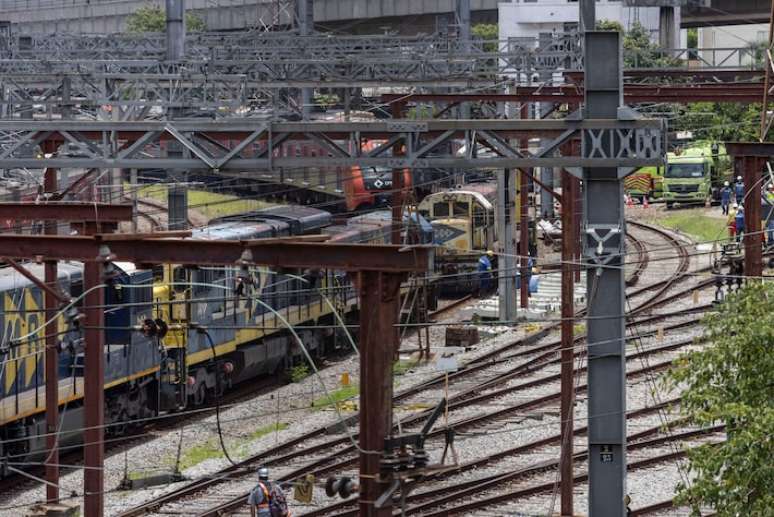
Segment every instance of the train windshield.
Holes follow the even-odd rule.
[[[665,176],[668,178],[700,178],[704,176],[705,171],[704,164],[697,163],[695,164],[669,164],[667,167]]]
[[[363,167],[362,170],[364,185],[367,190],[388,190],[392,188],[392,169],[385,167]]]

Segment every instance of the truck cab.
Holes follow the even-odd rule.
[[[667,210],[673,207],[674,203],[691,204],[705,204],[708,200],[713,203],[719,201],[719,190],[723,180],[729,172],[724,165],[728,160],[720,146],[711,146],[690,148],[680,153],[668,153],[667,162],[664,172],[663,196]]]

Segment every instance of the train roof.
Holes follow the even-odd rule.
[[[289,226],[292,235],[297,235],[314,233],[330,225],[332,217],[329,212],[312,207],[293,205],[278,205],[246,213],[213,219],[210,223],[214,225],[227,222],[282,222]]]
[[[31,286],[33,283],[10,266],[4,266],[0,268],[0,292]],[[74,273],[80,273],[84,267],[81,262],[59,262],[57,268],[57,278],[60,280],[69,278]],[[44,265],[35,263],[22,263],[23,267],[42,280],[45,276],[44,269]]]
[[[433,193],[425,197],[420,204],[420,207],[427,207],[431,204],[448,197],[456,195],[463,196],[468,196],[473,198],[481,204],[486,209],[491,211],[494,207],[493,202],[496,192],[496,186],[490,183],[475,184],[466,185],[462,188],[454,189],[450,189]]]
[[[233,220],[235,221],[221,222],[192,230],[191,238],[201,240],[247,240],[261,238],[274,237],[288,229],[288,224],[281,221],[264,221],[258,222],[247,220],[248,221]]]
[[[392,224],[392,214],[390,210],[379,210],[350,218],[347,222],[348,225],[361,223],[364,222],[379,222],[385,225]],[[423,231],[433,232],[432,226],[427,220],[416,212],[411,212],[410,217],[412,222],[417,223]],[[404,224],[409,219],[409,215],[408,211],[404,211],[403,220]]]

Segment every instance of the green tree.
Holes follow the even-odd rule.
[[[127,21],[127,33],[166,32],[166,15],[163,9],[154,5],[144,5],[128,16]],[[205,30],[206,26],[204,20],[194,13],[186,12],[186,28],[187,32],[197,32]]]
[[[698,28],[688,28],[687,31],[687,47],[693,49],[698,48]]]
[[[497,52],[499,35],[499,29],[497,24],[490,24],[480,23],[472,26],[471,31],[472,38],[484,41],[483,46],[483,50],[487,52]]]
[[[628,68],[650,68],[679,66],[681,61],[662,53],[657,45],[652,42],[648,31],[640,22],[634,22],[629,31],[624,31],[623,27],[619,22],[607,20],[599,20],[596,24],[596,30],[616,31],[623,34],[624,65]]]
[[[712,506],[721,517],[758,517],[771,516],[774,504],[774,378],[774,286],[770,283],[756,283],[731,296],[706,319],[707,333],[710,345],[682,357],[669,375],[673,385],[684,387],[680,409],[695,425],[710,426],[720,422],[726,425],[726,440],[716,445],[707,444],[689,451],[690,485],[678,485],[678,501],[683,504]]]
[[[670,129],[677,131],[691,131],[696,138],[706,139],[714,141],[756,141],[758,137],[760,118],[760,103],[718,103],[703,102],[674,107],[676,115],[670,122]]]

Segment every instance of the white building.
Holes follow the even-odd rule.
[[[579,1],[563,0],[513,0],[515,1],[498,4],[499,20],[499,36],[501,40],[517,37],[535,37],[541,34],[569,32],[577,30],[579,17]],[[655,42],[658,38],[659,20],[659,7],[626,7],[621,1],[605,0],[596,2],[596,20],[618,21],[627,31],[637,22],[650,31]],[[675,14],[676,31],[679,30],[679,8]]]
[[[749,66],[757,53],[757,61],[762,60],[763,55],[759,49],[756,53],[752,50],[756,47],[765,46],[768,40],[768,34],[769,28],[768,24],[751,24],[745,25],[721,26],[698,28],[698,48],[703,49],[712,49],[699,52],[700,58],[707,62],[731,67],[735,66],[744,67]]]

